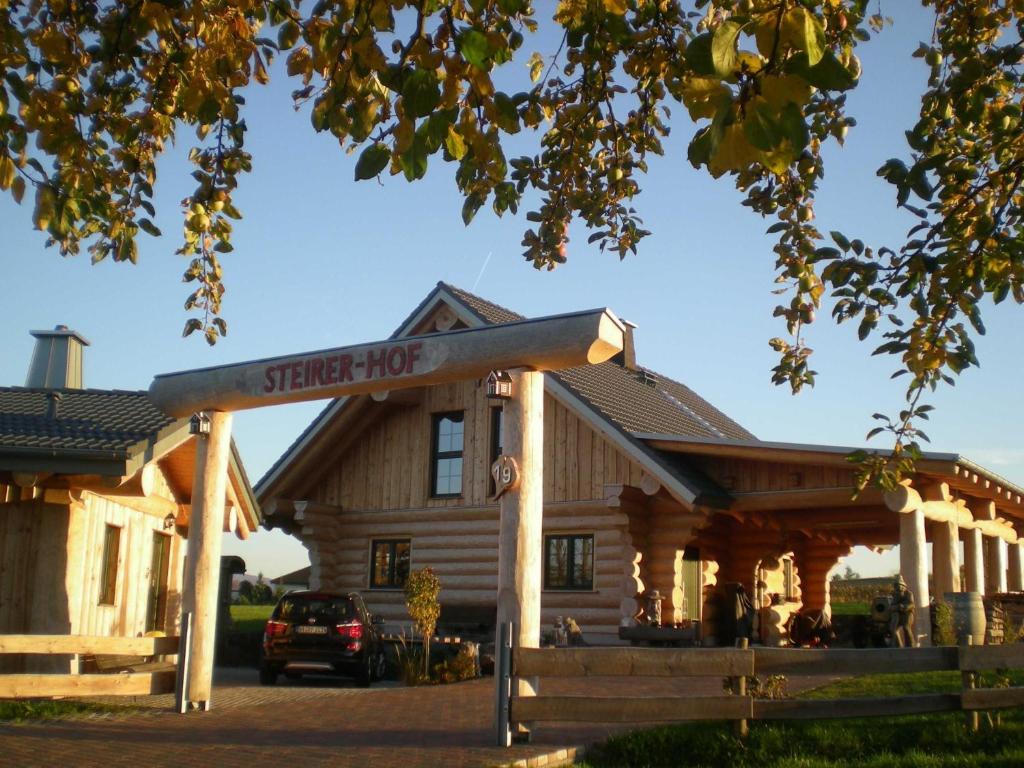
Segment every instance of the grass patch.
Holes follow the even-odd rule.
[[[17,722],[64,719],[99,714],[114,713],[125,714],[136,711],[138,708],[126,705],[105,704],[76,700],[61,700],[33,699],[31,700],[0,700],[0,721],[9,722]]]
[[[665,726],[615,737],[588,751],[586,765],[598,768],[679,766],[749,768],[1004,768],[1024,765],[1024,713],[1017,709],[1002,712],[1002,724],[996,729],[985,727],[975,735],[966,730],[963,713],[925,715],[891,718],[751,723],[748,740],[737,740],[731,723],[693,723]],[[875,675],[843,680],[806,693],[801,698],[817,699],[906,695],[922,693],[950,693],[960,691],[960,675],[956,671],[912,674]],[[1016,670],[1008,674],[1014,685],[1024,685],[1024,671]],[[996,681],[996,673],[989,673],[980,684],[989,686]]]
[[[234,626],[233,631],[238,633],[262,631],[274,608],[274,605],[233,605],[229,607]]]
[[[866,602],[852,601],[854,602],[834,603],[831,606],[832,616],[862,615],[866,616],[870,614],[870,604]]]

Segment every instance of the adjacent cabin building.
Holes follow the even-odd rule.
[[[169,418],[151,404],[145,392],[86,389],[82,387],[82,360],[86,339],[60,325],[53,331],[34,331],[36,345],[25,387],[0,387],[0,634],[63,634],[97,636],[138,636],[153,632],[177,634],[193,478],[196,440],[188,419]],[[232,445],[224,527],[244,539],[260,524],[259,511],[237,450]],[[69,658],[2,656],[0,671],[13,672],[51,666],[68,671]]]
[[[858,544],[901,547],[901,567],[924,615],[929,607],[926,543],[932,542],[937,597],[963,589],[989,591],[1022,590],[1022,489],[955,454],[925,454],[915,474],[896,494],[869,490],[852,499],[855,479],[846,448],[763,442],[681,383],[637,364],[630,328],[623,353],[606,363],[545,373],[542,627],[551,627],[558,617],[573,616],[591,642],[619,642],[620,629],[647,619],[644,608],[655,589],[662,598],[662,623],[678,627],[701,622],[704,643],[727,642],[736,631],[735,599],[740,586],[761,613],[761,641],[784,643],[786,619],[797,609],[829,611],[829,577],[838,560]],[[410,570],[429,566],[441,577],[444,617],[473,617],[494,622],[497,581],[498,508],[490,466],[502,453],[502,401],[487,396],[501,381],[485,379],[341,398],[330,403],[256,486],[266,525],[296,535],[309,550],[313,588],[362,591],[370,608],[392,623],[406,620],[402,587]],[[441,282],[394,332],[397,338],[521,321],[523,316]],[[967,562],[967,582],[960,584],[960,537]]]

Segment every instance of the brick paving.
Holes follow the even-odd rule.
[[[269,687],[256,686],[254,670],[219,670],[211,712],[177,715],[170,711],[168,697],[119,698],[120,702],[145,707],[144,711],[124,715],[0,726],[0,766],[28,768],[111,766],[213,766],[248,768],[288,765],[303,766],[371,765],[375,768],[475,767],[503,765],[519,761],[539,764],[562,749],[596,742],[619,728],[600,726],[567,727],[559,724],[537,727],[532,744],[503,749],[492,745],[493,680],[489,678],[447,686],[408,688],[386,682],[361,690],[344,681],[306,680]],[[545,681],[543,692],[552,694],[708,696],[721,693],[720,678],[691,678],[683,680],[593,678]],[[793,692],[825,682],[823,678],[793,678],[789,687]]]

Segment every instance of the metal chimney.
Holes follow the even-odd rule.
[[[82,336],[63,325],[57,325],[53,331],[29,331],[36,339],[25,387],[34,388],[61,389],[83,389],[83,348],[91,343]]]

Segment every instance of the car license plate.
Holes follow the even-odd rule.
[[[295,627],[295,632],[299,634],[315,634],[320,635],[327,634],[328,628],[324,626],[313,626],[301,625]]]

